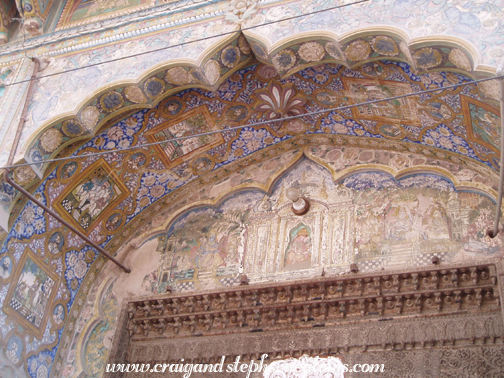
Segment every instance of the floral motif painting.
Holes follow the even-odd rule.
[[[219,145],[225,143],[222,134],[218,133],[207,135],[202,135],[195,137],[190,137],[191,135],[212,132],[215,128],[212,119],[206,107],[199,107],[192,111],[186,112],[183,117],[169,123],[162,124],[147,132],[146,135],[150,142],[156,142],[167,141],[167,143],[160,144],[155,146],[168,165],[168,167],[176,166],[183,162],[188,160],[195,155],[209,150]]]
[[[85,231],[91,230],[96,222],[98,222],[105,214],[105,209],[114,204],[119,202],[127,196],[129,192],[125,185],[117,178],[115,173],[104,160],[99,160],[82,173],[75,181],[77,185],[68,187],[56,202],[54,206],[64,214],[68,214],[71,220],[82,229]]]
[[[41,338],[44,332],[49,312],[47,310],[53,302],[59,283],[59,277],[47,267],[28,249],[24,253],[19,263],[19,268],[13,281],[15,283],[10,286],[3,308],[4,312],[13,317],[24,327],[30,329],[36,337]]]
[[[8,360],[15,365],[19,363],[21,359],[23,352],[23,343],[21,339],[17,336],[14,335],[8,340],[7,347],[5,354]]]
[[[498,109],[495,108],[489,105],[465,96],[461,96],[462,107],[464,114],[464,118],[468,127],[468,132],[469,140],[480,144],[498,153],[500,149],[499,143],[500,139],[500,132],[501,122]]]
[[[385,99],[401,95],[412,93],[410,84],[389,81],[349,78],[343,78],[343,83],[346,90],[346,95],[351,104],[355,104]],[[364,119],[390,121],[400,121],[404,123],[419,126],[421,125],[420,120],[416,111],[416,105],[412,97],[407,97],[386,101],[378,102],[352,108],[354,116]]]

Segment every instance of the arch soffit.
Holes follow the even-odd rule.
[[[439,71],[450,71],[463,74],[472,78],[491,77],[496,69],[485,66],[478,67],[479,56],[475,47],[469,42],[457,37],[435,36],[410,39],[406,32],[399,28],[389,27],[366,27],[346,33],[339,37],[333,32],[308,32],[289,37],[271,46],[266,45],[265,39],[249,31],[228,36],[217,42],[196,59],[177,59],[155,66],[134,80],[117,82],[98,89],[80,103],[76,112],[69,112],[47,122],[36,130],[28,139],[22,150],[26,162],[36,162],[33,151],[41,152],[39,159],[46,160],[54,157],[67,146],[79,141],[87,141],[112,120],[117,120],[124,113],[154,107],[164,98],[186,89],[197,88],[213,91],[234,72],[250,64],[254,58],[275,68],[282,79],[309,66],[325,63],[336,63],[352,68],[377,60],[392,60],[401,61],[410,65],[420,74]],[[53,151],[44,151],[39,145],[40,136],[50,129],[56,129],[62,136],[62,143]],[[232,50],[239,53],[239,59],[233,65],[224,59],[229,65],[225,66],[222,61],[222,54]],[[290,67],[283,67],[278,63],[280,55],[294,53],[295,62]],[[42,178],[48,164],[32,169]],[[439,57],[438,62],[424,62],[424,54]],[[300,47],[310,45],[301,51],[301,55],[309,59],[319,59],[315,61],[306,61],[299,55]],[[378,42],[388,50],[381,53],[378,47],[371,47]],[[369,49],[370,54],[360,54],[356,51],[361,48]],[[116,107],[107,105],[114,102],[121,105]],[[70,128],[74,131],[66,133]],[[371,54],[372,49],[377,50]]]

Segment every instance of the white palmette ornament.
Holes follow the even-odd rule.
[[[276,361],[268,365],[264,372],[263,377],[266,378],[343,378],[345,369],[343,364],[339,358],[331,357],[326,358],[302,356],[298,359],[293,358],[286,360]]]

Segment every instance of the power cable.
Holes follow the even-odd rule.
[[[383,102],[402,98],[451,89],[454,89],[459,87],[497,79],[504,79],[504,75],[494,77],[476,80],[464,83],[458,84],[406,94],[390,97],[383,99],[373,100],[361,103],[320,110],[293,116],[285,117],[268,121],[262,121],[255,123],[231,127],[226,129],[207,132],[169,139],[167,140],[122,148],[109,151],[103,151],[99,152],[65,157],[52,159],[43,160],[38,162],[24,163],[16,165],[4,166],[0,167],[0,169],[13,168],[23,166],[40,165],[59,161],[74,160],[81,158],[87,158],[95,156],[100,156],[108,154],[154,146],[192,138],[237,130],[249,127],[254,127],[282,121],[285,121],[334,111],[350,109],[350,108]]]
[[[93,63],[82,67],[78,67],[62,71],[40,76],[36,80],[55,76],[97,66],[140,56],[173,48],[180,47],[193,43],[205,41],[211,39],[242,32],[248,30],[273,24],[298,18],[305,17],[315,14],[324,12],[352,5],[368,2],[369,0],[360,0],[355,2],[332,7],[299,15],[293,16],[278,20],[264,23],[264,24],[247,27],[237,30],[223,33],[177,44],[131,55],[108,60],[106,61]],[[4,85],[5,87],[25,83],[31,81],[31,79],[24,80]]]

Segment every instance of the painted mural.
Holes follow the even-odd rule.
[[[48,310],[54,298],[59,282],[59,278],[40,262],[31,251],[27,250],[20,261],[20,269],[13,280],[16,284],[11,286],[9,291],[5,299],[3,311],[16,319],[23,326],[33,331],[34,334],[40,338],[45,328],[48,315]],[[4,264],[9,260],[5,259]]]
[[[462,105],[465,116],[468,122],[468,134],[471,139],[495,151],[499,151],[500,147],[500,114],[497,109],[479,101],[463,96],[462,99]]]
[[[242,271],[257,281],[310,277],[324,270],[338,275],[353,261],[363,262],[363,270],[393,269],[396,263],[411,266],[423,265],[433,253],[449,260],[497,257],[500,240],[488,241],[479,232],[486,227],[492,208],[490,200],[479,194],[460,192],[442,176],[452,175],[467,188],[494,194],[495,151],[471,140],[465,128],[466,116],[462,110],[462,95],[482,103],[477,87],[469,86],[415,99],[416,112],[405,114],[405,103],[371,109],[368,119],[355,116],[353,109],[329,110],[318,115],[305,115],[304,110],[323,111],[346,99],[337,96],[346,90],[347,101],[361,87],[368,96],[381,96],[397,84],[410,86],[410,91],[468,81],[468,77],[448,72],[415,75],[404,62],[374,62],[372,78],[368,67],[351,70],[336,64],[314,65],[282,80],[266,65],[258,64],[236,71],[213,92],[202,89],[190,89],[162,98],[153,109],[143,109],[117,120],[75,149],[73,161],[54,165],[33,193],[39,199],[53,207],[103,247],[114,253],[133,240],[140,240],[156,228],[160,233],[174,214],[179,214],[164,235],[164,247],[154,254],[152,264],[137,283],[142,293],[161,293],[170,285],[179,291],[237,284]],[[75,324],[85,303],[83,297],[104,263],[88,245],[33,204],[19,208],[19,214],[0,251],[2,269],[0,299],[9,307],[19,281],[32,288],[34,283],[21,278],[24,252],[29,247],[40,273],[62,283],[47,296],[23,288],[22,306],[30,311],[34,299],[48,298],[38,327],[15,309],[0,312],[2,356],[12,371],[23,371],[19,376],[44,376],[46,371],[60,377],[71,355],[65,337],[76,333],[64,325]],[[84,130],[85,123],[122,102],[139,99],[138,91],[115,90],[103,95],[86,110],[80,122],[68,121],[39,139],[40,151],[55,151],[61,141]],[[441,175],[422,176],[397,181],[389,174],[368,172],[368,176],[351,176],[352,167],[368,164],[398,172],[408,167],[424,170],[428,167]],[[291,212],[284,192],[287,186],[298,186],[306,196],[318,201],[302,220]],[[22,340],[20,358],[16,365],[5,356],[10,337]],[[162,142],[158,148],[112,151],[152,141]],[[206,138],[193,137],[195,130],[224,130],[218,136]],[[100,336],[86,345],[98,355],[104,356]],[[318,163],[302,162],[276,181],[303,153]],[[359,88],[345,88],[345,79],[360,79]],[[302,116],[296,120],[276,122],[281,114]],[[82,373],[85,363],[81,361],[69,377]],[[239,130],[226,130],[243,122],[249,125]],[[190,77],[178,71],[168,77]],[[373,209],[375,203],[389,204],[382,209]],[[188,136],[181,144],[170,139]],[[194,206],[198,207],[181,215],[180,210]],[[102,156],[85,156],[97,152],[110,152]],[[149,93],[154,97],[157,86],[153,85]],[[461,221],[455,216],[459,205]],[[253,125],[269,119],[271,123]],[[27,327],[19,328],[23,318]],[[420,118],[422,127],[413,124]],[[349,181],[338,179],[343,174]]]
[[[409,4],[405,12],[398,14],[390,9],[402,2],[377,1],[320,13],[309,17],[303,17],[257,28],[252,31],[248,38],[259,60],[273,62],[281,57],[296,56],[293,68],[328,59],[340,61],[347,56],[351,58],[348,62],[350,66],[369,60],[390,58],[409,62],[423,69],[450,70],[472,72],[478,63],[494,65],[502,54],[500,39],[502,24],[501,10],[497,0],[489,2],[486,8],[470,1],[465,7],[455,1],[447,0],[435,5],[428,2]],[[191,40],[229,30],[241,23],[257,26],[264,22],[276,22],[288,16],[300,16],[311,8],[300,0],[279,5],[272,1],[267,4],[254,4],[246,11],[239,1],[228,5],[203,2],[182,15],[172,12],[177,6],[160,8],[167,11],[166,19],[143,18],[137,22],[129,22],[126,13],[137,11],[140,5],[125,8],[131,1],[76,1],[69,1],[63,13],[68,16],[79,7],[104,9],[104,17],[121,16],[116,25],[112,23],[100,31],[89,33],[69,27],[96,20],[92,17],[71,25],[60,25],[59,29],[69,28],[73,31],[63,30],[48,43],[36,40],[30,44],[34,57],[48,53],[56,58],[48,69],[54,73],[66,69],[80,68],[130,53],[146,52],[152,48],[164,48],[184,40]],[[57,116],[72,109],[79,113],[77,106],[83,98],[108,85],[112,79],[132,81],[157,63],[200,56],[211,44],[200,43],[187,44],[183,49],[167,49],[161,53],[147,54],[140,59],[125,60],[116,64],[92,67],[38,82],[22,142],[26,142],[31,134],[42,124],[56,120]],[[268,57],[269,46],[288,41],[292,35],[315,30],[326,30],[330,33],[355,32],[357,28],[375,26],[378,18],[381,25],[389,25],[394,35],[359,36],[348,42],[337,41],[335,35],[332,41],[300,43],[292,47],[285,45],[281,55]],[[484,41],[476,45],[480,53],[467,53],[467,49],[436,45],[409,48],[407,40],[400,36],[425,37],[447,35],[451,37],[469,39],[468,29],[472,31],[471,41]],[[481,85],[481,94],[488,99],[496,99],[497,87],[490,82]],[[323,1],[316,5],[318,11],[335,5],[329,1]],[[9,53],[20,51],[17,45],[8,50],[2,60],[11,60]],[[173,30],[171,22],[178,22],[185,17],[184,26]],[[261,36],[271,36],[271,43],[257,43]],[[222,22],[211,21],[217,12],[221,17]],[[30,2],[44,8],[47,1]],[[142,34],[131,40],[133,30]],[[199,22],[202,15],[206,23]],[[152,3],[149,10],[155,9]]]
[[[335,274],[347,271],[349,262],[358,262],[361,271],[402,268],[429,265],[432,256],[439,256],[443,262],[451,262],[501,256],[503,237],[492,239],[485,236],[486,229],[491,227],[494,202],[481,194],[459,191],[444,177],[431,174],[417,174],[397,180],[385,172],[371,172],[354,174],[337,183],[326,169],[305,158],[286,174],[276,185],[271,195],[255,191],[242,192],[234,195],[217,208],[200,208],[183,215],[172,225],[160,249],[160,266],[144,277],[142,288],[145,292],[164,293],[168,284],[181,291],[238,284],[237,277],[244,271],[251,281],[275,280],[308,277],[322,270]],[[309,213],[301,217],[293,215],[284,191],[291,186],[299,188],[303,196],[313,200]]]
[[[196,154],[205,152],[224,143],[224,140],[221,134],[213,134],[200,136],[190,138],[192,134],[207,133],[214,130],[210,116],[206,106],[199,109],[194,109],[193,111],[186,113],[182,119],[175,121],[171,121],[168,125],[163,124],[149,131],[146,135],[150,142],[159,142],[176,138],[176,140],[155,146],[160,150],[167,163],[167,168],[178,165],[182,162],[189,160]],[[169,110],[178,105],[173,101],[171,101],[166,104],[165,108],[172,114],[176,110]]]
[[[502,46],[503,16],[499,0],[484,2],[380,0],[259,27],[217,51],[200,68],[171,66],[136,84],[142,73],[175,59],[200,57],[214,47],[214,38],[173,48],[167,47],[247,26],[256,25],[334,6],[332,1],[249,2],[203,3],[181,13],[154,0],[68,0],[52,33],[3,46],[0,52],[0,97],[3,144],[0,160],[5,162],[13,135],[9,130],[23,90],[1,85],[26,78],[29,64],[9,63],[24,56],[51,56],[51,63],[43,75],[55,75],[37,80],[22,141],[23,145],[37,128],[70,111],[77,114],[38,135],[22,157],[34,162],[51,156],[76,138],[89,138],[83,146],[75,145],[61,154],[83,155],[153,141],[166,141],[157,148],[112,153],[102,158],[84,157],[49,168],[29,190],[113,253],[130,241],[162,227],[181,209],[201,205],[180,215],[157,242],[152,263],[128,295],[162,292],[171,284],[177,290],[195,290],[205,285],[234,286],[241,270],[257,281],[319,275],[322,269],[337,274],[351,261],[357,261],[364,271],[426,264],[433,254],[447,261],[474,260],[500,256],[501,240],[488,240],[483,236],[494,210],[491,200],[479,193],[494,193],[494,172],[498,167],[499,112],[495,106],[497,88],[492,81],[440,93],[309,116],[283,123],[273,121],[284,115],[292,115],[466,82],[479,64],[494,65],[504,53]],[[0,372],[7,377],[55,377],[100,376],[123,284],[98,274],[104,263],[88,246],[34,205],[15,202],[14,189],[0,182],[0,202],[7,213],[12,209],[11,228],[0,251]],[[333,38],[287,42],[295,34],[324,30],[339,35],[377,24],[393,26],[389,35],[358,35],[343,42]],[[400,35],[423,38],[435,35],[466,38],[477,46],[479,57],[459,48],[431,43],[411,47]],[[302,219],[291,214],[283,190],[287,185],[299,186],[305,195],[320,202]],[[23,1],[28,16],[49,15],[53,0]],[[95,127],[122,106],[153,107],[113,119],[104,131]],[[245,129],[206,138],[190,138],[195,129],[216,130],[249,123]],[[18,167],[12,176],[24,186],[35,181],[35,172]],[[398,180],[384,171],[426,170],[434,174],[412,175]],[[276,184],[274,180],[304,154],[319,164],[303,161]],[[244,66],[211,90],[190,88],[214,85],[239,63]],[[162,50],[109,64],[104,61],[158,49]],[[91,99],[96,90],[128,82]],[[251,56],[271,65],[246,66]],[[352,168],[372,165],[366,173],[351,175]],[[181,143],[167,142],[176,136],[190,136]],[[253,125],[271,119],[269,125]],[[457,185],[444,178],[450,175]]]
[[[71,216],[73,221],[85,230],[89,229],[100,217],[106,208],[118,202],[127,195],[127,188],[116,177],[114,181],[115,175],[110,168],[105,162],[99,162],[91,167],[89,173],[77,180],[78,184],[62,194],[61,199],[56,203],[56,207],[63,210]],[[62,174],[62,178],[68,176],[68,168]],[[67,167],[73,167],[72,165]]]
[[[418,126],[422,125],[416,113],[416,108],[411,97],[406,97],[391,101],[380,103],[374,103],[364,106],[359,106],[352,108],[353,114],[355,118],[376,120],[374,119],[380,119],[384,121],[392,122],[399,121],[405,124],[412,124]],[[343,83],[352,104],[356,104],[379,100],[412,93],[411,88],[408,84],[387,81],[375,81],[372,85],[368,79],[360,79],[344,78]]]
[[[126,13],[132,13],[146,8],[155,4],[155,0],[68,0],[65,5],[63,12],[58,22],[57,28],[61,29],[79,25],[98,21],[106,18],[119,16]]]
[[[326,134],[359,136],[382,139],[406,141],[439,148],[480,161],[497,170],[498,153],[490,141],[496,133],[498,118],[488,121],[482,121],[470,129],[465,126],[472,123],[469,111],[464,110],[464,101],[469,101],[492,114],[498,114],[498,109],[482,101],[477,85],[469,85],[439,93],[432,93],[359,106],[351,106],[361,102],[382,100],[389,97],[404,95],[435,87],[451,86],[469,81],[468,77],[451,72],[416,75],[407,64],[394,62],[372,62],[349,72],[343,65],[323,64],[310,67],[279,81],[275,70],[266,65],[253,66],[236,72],[217,88],[218,98],[206,90],[191,90],[166,98],[159,106],[158,119],[154,119],[151,111],[147,117],[141,112],[129,120],[151,117],[141,134],[110,128],[104,145],[94,145],[94,150],[109,149],[113,146],[125,148],[145,137],[149,142],[158,142],[178,137],[177,141],[155,146],[166,150],[161,155],[168,168],[180,167],[196,153],[209,152],[208,161],[200,161],[197,166],[214,166],[225,158],[213,156],[211,150],[218,149],[222,157],[230,153],[238,158],[280,141],[287,135],[293,136],[308,132],[322,132]],[[139,88],[130,86],[122,90],[109,91],[87,107],[80,120],[66,121],[44,132],[28,154],[34,162],[47,158],[63,144],[83,130],[83,123],[96,124],[100,118],[124,105],[145,101],[148,94],[138,93]],[[196,128],[213,131],[245,123],[272,121],[263,126],[257,137],[248,138],[248,131],[245,127],[231,147],[230,140],[237,137],[232,133],[207,135],[200,138],[185,138]],[[200,76],[196,72],[173,68],[166,72],[181,76],[174,82],[188,83]],[[160,78],[150,78],[144,85],[157,84],[155,99],[165,90],[174,89],[171,83],[164,89]],[[280,123],[273,120],[283,116],[299,116],[305,112],[306,116]],[[310,114],[340,106],[350,107],[323,114]],[[253,77],[253,82],[244,86],[242,81]],[[139,95],[145,100],[136,100]]]
[[[78,352],[84,348],[99,362],[86,368],[88,377],[96,376],[108,354],[114,321],[107,314],[116,314],[120,298],[165,292],[168,284],[176,291],[189,291],[217,287],[239,285],[239,274],[245,273],[252,282],[284,280],[320,275],[322,270],[328,274],[346,273],[350,262],[357,262],[360,271],[368,272],[429,265],[432,257],[437,256],[444,262],[473,261],[502,256],[503,236],[491,240],[483,233],[492,223],[493,201],[480,194],[457,190],[451,181],[436,174],[416,174],[397,180],[387,173],[375,171],[356,173],[335,182],[328,169],[306,158],[301,158],[285,173],[285,166],[277,172],[282,176],[269,194],[259,190],[246,190],[232,195],[216,207],[203,207],[186,212],[178,217],[169,228],[167,233],[150,240],[130,256],[131,261],[145,261],[138,268],[147,274],[116,280],[113,276],[107,284],[99,280],[94,281],[88,301],[82,310],[70,352],[63,373],[63,377],[74,377],[87,362],[86,354]],[[303,196],[311,201],[312,207],[306,216],[294,216],[284,192],[291,186],[299,188]],[[87,327],[97,316],[101,319],[99,324],[85,337]],[[278,159],[271,162],[278,167]],[[349,155],[356,156],[350,148]]]

